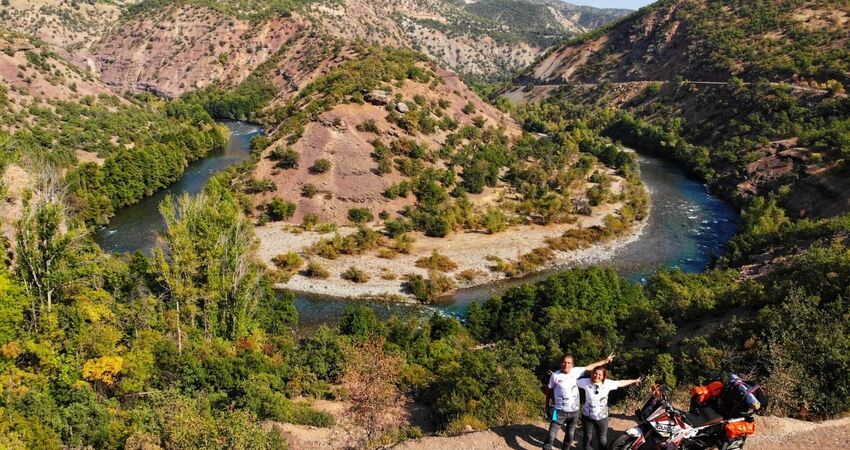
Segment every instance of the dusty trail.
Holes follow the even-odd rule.
[[[850,449],[850,418],[841,419],[819,423],[814,423],[774,417],[757,417],[757,433],[746,443],[745,450],[771,450],[812,449],[827,450]],[[546,433],[543,423],[498,428],[451,437],[430,437],[415,441],[405,442],[392,448],[399,450],[465,450],[540,449]],[[612,430],[609,435],[609,443],[635,422],[618,416],[612,418],[611,424]],[[555,448],[561,448],[559,440]]]
[[[785,418],[758,416],[756,420],[757,433],[746,442],[745,450],[789,450],[806,449],[829,450],[850,450],[850,417],[817,423]],[[391,448],[395,450],[529,450],[540,449],[546,434],[546,423],[537,423],[496,428],[449,437],[432,436],[413,441],[406,441]],[[362,438],[363,430],[352,423],[346,402],[313,400],[312,407],[329,413],[335,417],[337,425],[331,428],[319,428],[307,426],[266,422],[266,426],[280,429],[284,434],[290,448],[302,450],[316,450],[349,448]],[[630,418],[616,413],[611,419],[610,425],[609,442],[613,442],[623,431],[636,423]],[[426,409],[411,407],[411,424],[419,426],[427,432],[432,432]],[[562,448],[560,439],[554,448]]]

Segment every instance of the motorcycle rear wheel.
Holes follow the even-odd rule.
[[[637,438],[629,436],[624,434],[618,438],[609,446],[609,450],[627,450],[632,449],[632,446],[637,439]],[[643,448],[644,446],[642,445],[638,448]]]

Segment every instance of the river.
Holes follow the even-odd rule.
[[[95,232],[95,240],[106,252],[119,253],[140,251],[149,255],[156,244],[157,234],[164,229],[165,224],[158,208],[162,200],[169,194],[178,196],[184,193],[195,194],[200,192],[212,176],[230,166],[247,160],[250,155],[250,140],[263,132],[259,125],[235,121],[221,121],[229,128],[230,134],[227,146],[209,153],[207,157],[190,163],[181,179],[167,188],[157,192],[135,204],[118,210],[107,225]]]
[[[658,268],[676,266],[687,272],[700,272],[715,257],[723,253],[726,244],[736,231],[738,215],[730,205],[709,193],[706,187],[672,163],[657,157],[640,155],[641,176],[652,196],[652,207],[648,223],[639,239],[616,252],[611,258],[594,264],[614,269],[622,276],[635,281],[642,281]],[[95,238],[104,250],[115,253],[142,251],[148,254],[155,245],[157,233],[163,229],[164,224],[157,206],[167,194],[198,193],[213,175],[231,165],[246,160],[250,154],[249,145],[251,138],[263,132],[259,126],[242,122],[225,122],[231,133],[227,147],[189,165],[183,177],[177,183],[134,205],[118,210],[109,225],[97,231]],[[512,280],[460,291],[442,300],[435,308],[451,313],[462,314],[472,301],[482,301],[517,284],[542,278],[553,272],[545,272],[519,280]],[[323,298],[319,296],[300,296],[296,302],[303,326],[309,327],[335,320],[352,301]],[[360,303],[374,308],[379,316],[431,314],[432,308],[364,301]]]

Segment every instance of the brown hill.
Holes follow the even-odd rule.
[[[528,82],[564,82],[583,83],[670,80],[677,77],[687,80],[725,81],[734,76],[754,81],[760,78],[777,81],[810,79],[822,82],[832,78],[848,82],[847,60],[848,24],[850,20],[850,6],[830,1],[812,1],[744,2],[734,1],[712,2],[701,0],[663,0],[646,7],[616,23],[562,44],[525,71],[523,79]],[[831,57],[818,57],[818,52],[832,53]],[[832,65],[832,58],[842,62]]]
[[[266,157],[260,160],[254,172],[254,177],[260,179],[273,179],[275,189],[253,196],[256,206],[276,196],[297,202],[297,210],[292,222],[300,223],[305,214],[318,214],[321,220],[342,223],[347,221],[348,208],[367,207],[376,215],[382,210],[395,211],[414,203],[413,198],[388,199],[383,194],[388,187],[405,179],[397,170],[384,174],[376,174],[376,163],[372,155],[375,150],[373,143],[376,139],[388,145],[400,140],[412,142],[433,150],[441,148],[451,130],[439,128],[432,134],[405,131],[399,124],[388,121],[394,113],[385,106],[365,102],[339,104],[305,125],[302,137],[292,145],[287,145],[285,136],[272,144],[264,155],[267,156],[276,149],[291,148],[300,155],[299,166],[291,170],[280,170],[274,161]],[[519,135],[518,125],[506,115],[482,100],[450,72],[434,67],[435,74],[443,81],[436,86],[407,79],[401,86],[393,86],[386,91],[391,100],[391,109],[403,104],[408,108],[419,108],[418,104],[429,105],[446,104],[445,108],[440,108],[441,116],[455,119],[458,127],[471,126],[476,117],[484,118],[483,127],[503,128],[510,137]],[[331,170],[321,174],[312,173],[310,169],[319,158],[331,161]],[[322,195],[306,198],[301,195],[302,189],[307,183],[316,186]],[[462,111],[470,102],[476,111],[470,115]],[[369,130],[362,126],[370,122]]]
[[[845,161],[848,146],[840,139],[827,138],[841,134],[846,120],[846,90],[850,85],[850,26],[850,5],[828,1],[742,2],[738,1],[664,0],[647,7],[617,23],[561,45],[525,71],[516,81],[523,86],[506,95],[520,101],[545,98],[559,87],[567,100],[600,107],[622,109],[655,128],[621,121],[613,136],[627,143],[679,159],[732,199],[747,199],[755,195],[765,195],[787,185],[786,208],[793,216],[830,217],[850,210]]]
[[[162,8],[138,14],[131,20],[124,20],[120,27],[103,39],[95,48],[97,67],[103,80],[120,91],[149,91],[172,97],[207,86],[216,80],[227,86],[235,86],[286,43],[293,41],[307,25],[301,17],[276,18],[256,23],[248,20],[229,17],[212,9],[190,5],[181,5]]]
[[[372,44],[410,47],[420,50],[443,66],[462,74],[483,77],[504,76],[527,65],[547,47],[562,39],[601,25],[624,14],[625,10],[601,10],[542,0],[491,0],[457,3],[448,0],[306,1],[294,10],[284,11],[243,0],[229,0],[210,5],[195,1],[175,2],[82,3],[65,0],[11,0],[11,5],[0,13],[3,26],[31,34],[49,43],[67,59],[101,73],[104,81],[122,91],[151,91],[173,97],[218,81],[229,87],[237,83],[284,44],[298,42],[298,33],[308,28],[315,34],[345,40],[362,39]]]
[[[65,0],[5,0],[0,11],[0,26],[12,31],[28,34],[50,45],[51,49],[65,59],[82,67],[86,67],[94,71],[91,46],[105,35],[120,16],[121,10],[118,4],[111,2],[84,2]]]

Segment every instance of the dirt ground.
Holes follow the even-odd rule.
[[[771,450],[812,449],[827,450],[850,449],[850,418],[836,420],[819,423],[804,422],[791,419],[772,417],[757,417],[757,433],[745,445],[746,450]],[[542,423],[537,424],[512,426],[471,433],[453,437],[430,437],[400,444],[393,448],[399,450],[470,450],[541,449],[546,432]],[[609,442],[613,442],[623,431],[635,423],[622,416],[612,416]],[[561,448],[561,441],[557,441],[555,448]]]
[[[756,416],[756,434],[748,440],[745,446],[746,450],[787,450],[806,449],[833,450],[850,449],[850,417],[817,423],[770,416],[764,417]],[[546,434],[546,424],[539,423],[501,427],[449,437],[433,436],[401,443],[391,448],[395,450],[529,450],[541,448]],[[266,422],[265,427],[281,429],[291,449],[309,450],[354,448],[363,435],[363,430],[354,424],[346,402],[314,400],[309,402],[313,408],[330,413],[335,418],[336,426],[328,428]],[[411,403],[409,407],[411,425],[418,426],[426,433],[435,433],[428,418],[428,412],[424,407]],[[614,441],[622,432],[635,424],[631,418],[620,414],[613,414],[610,421],[609,443]],[[560,439],[555,442],[555,448],[560,449],[562,444]],[[577,439],[582,439],[580,430]],[[563,439],[563,431],[558,436]]]

